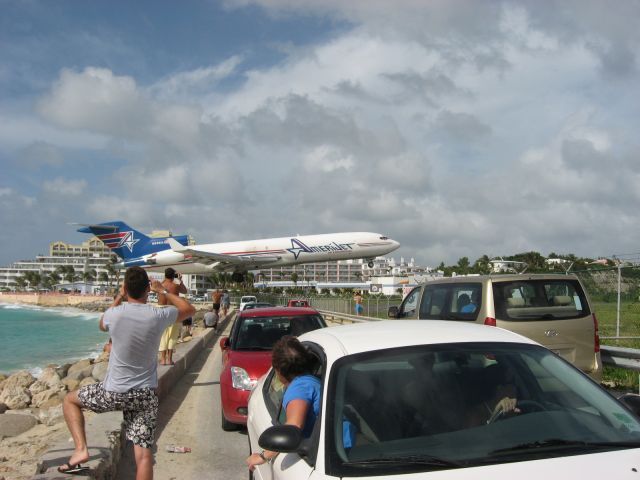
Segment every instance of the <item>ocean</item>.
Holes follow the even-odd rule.
[[[98,355],[109,338],[108,334],[99,330],[98,325],[100,313],[71,309],[57,309],[8,304],[0,304],[0,373],[9,374],[19,370],[26,369],[36,375],[49,364],[59,365],[81,359],[94,357]]]

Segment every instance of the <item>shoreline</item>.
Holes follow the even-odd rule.
[[[110,305],[113,297],[101,295],[84,295],[49,293],[44,294],[34,293],[12,293],[2,292],[0,295],[0,304],[9,304],[30,306],[60,308],[78,308],[84,310],[88,310],[102,312]]]

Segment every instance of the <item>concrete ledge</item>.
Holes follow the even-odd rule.
[[[115,478],[118,463],[123,448],[126,443],[124,436],[122,412],[109,412],[100,414],[94,414],[87,418],[85,426],[90,456],[90,460],[84,464],[92,470],[82,478],[105,479],[111,479]],[[209,346],[234,316],[235,312],[231,311],[224,320],[220,321],[217,329],[206,329],[203,334],[187,342],[177,344],[173,357],[175,365],[170,366],[158,366],[158,395],[161,401],[184,374],[202,351]],[[73,442],[68,440],[71,436],[67,434],[64,440],[59,441],[40,458],[36,468],[36,474],[32,479],[45,480],[59,480],[72,478],[72,476],[58,473],[57,467],[64,464],[70,456],[74,449]]]

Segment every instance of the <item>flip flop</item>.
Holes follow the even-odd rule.
[[[59,473],[75,475],[85,473],[91,469],[88,467],[80,465],[82,464],[77,464],[73,465],[68,462],[63,465],[59,466],[57,469]],[[68,467],[65,469],[60,469],[63,467]]]

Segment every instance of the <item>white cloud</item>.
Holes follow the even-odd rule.
[[[88,163],[106,157],[119,166],[109,177],[87,182],[58,178],[44,182],[42,194],[56,206],[75,199],[86,221],[124,219],[142,229],[170,226],[175,232],[188,231],[207,241],[357,229],[379,231],[401,241],[405,246],[399,253],[430,263],[529,250],[566,251],[595,256],[633,247],[633,225],[640,172],[635,126],[640,92],[635,56],[640,43],[633,1],[614,9],[595,2],[569,1],[549,6],[533,2],[417,1],[344,1],[241,0],[225,2],[229,9],[257,4],[275,16],[311,15],[345,22],[315,43],[304,42],[283,51],[277,64],[248,64],[232,45],[227,58],[215,63],[190,59],[189,65],[205,65],[144,82],[125,70],[94,67],[64,70],[38,105],[39,118],[0,114],[0,143],[6,155],[29,160],[35,169],[62,166],[65,147],[84,151]]]
[[[84,193],[87,187],[87,182],[84,180],[71,180],[60,177],[55,178],[55,179],[44,181],[42,186],[45,193],[53,195],[56,195],[76,197]]]

